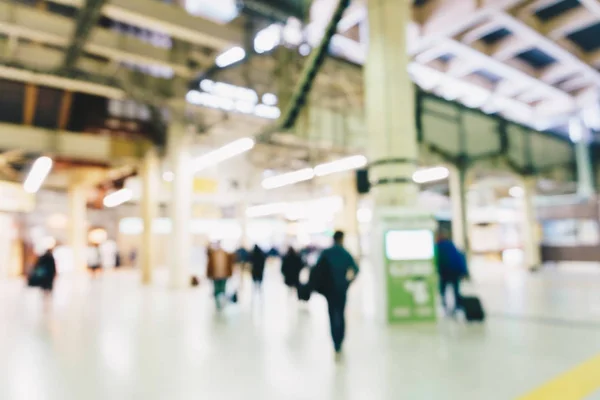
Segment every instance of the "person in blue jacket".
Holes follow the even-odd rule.
[[[336,354],[336,359],[340,360],[345,333],[345,311],[347,292],[350,285],[357,276],[359,269],[355,261],[348,251],[343,247],[344,237],[344,233],[340,231],[336,231],[333,237],[334,242],[333,246],[323,251],[315,267],[318,273],[314,289],[324,295],[328,302],[328,306],[331,329],[331,333]]]
[[[461,298],[460,283],[461,279],[467,275],[467,269],[466,260],[464,254],[460,252],[450,238],[448,233],[444,230],[440,230],[437,235],[436,252],[436,261],[439,277],[440,293],[444,310],[447,310],[446,291],[447,286],[450,285],[452,288],[455,300],[453,313],[461,308]]]

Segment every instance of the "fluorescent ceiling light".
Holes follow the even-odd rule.
[[[278,107],[265,105],[263,104],[258,104],[254,109],[254,115],[255,115],[262,118],[271,119],[276,119],[280,117],[281,113],[280,109]]]
[[[228,50],[217,56],[216,61],[216,65],[221,68],[226,67],[240,61],[244,59],[246,55],[246,53],[244,49],[238,46],[237,46]]]
[[[304,169],[275,176],[263,180],[262,185],[263,189],[273,189],[278,188],[313,179],[315,176],[315,171],[311,168],[306,168]]]
[[[356,155],[327,163],[321,164],[315,167],[314,170],[315,174],[319,177],[329,175],[335,173],[361,168],[367,165],[367,157],[360,155]]]
[[[251,218],[255,218],[264,217],[268,216],[281,214],[285,213],[288,208],[288,203],[282,202],[277,203],[273,203],[255,206],[247,208],[246,215]]]
[[[582,124],[579,119],[580,118],[571,118],[569,122],[569,138],[570,138],[572,142],[576,143],[582,140],[584,136],[584,132]]]
[[[133,198],[133,193],[129,188],[124,188],[117,191],[111,193],[106,196],[103,201],[104,206],[110,208],[118,206],[129,201]]]
[[[184,3],[186,11],[193,15],[202,16],[219,23],[227,23],[233,20],[239,13],[239,11],[235,0],[221,0],[217,1],[211,0],[186,0]]]
[[[260,54],[271,51],[281,43],[282,37],[282,26],[275,24],[273,24],[258,32],[254,40],[254,48],[256,52]]]
[[[277,105],[278,101],[278,97],[275,94],[271,93],[267,93],[262,96],[262,103],[268,106],[273,106]]]
[[[173,181],[175,176],[173,172],[171,171],[165,171],[162,176],[163,180],[168,182],[172,182]]]
[[[251,218],[257,218],[271,216],[283,216],[289,219],[295,220],[302,219],[308,219],[316,217],[322,220],[329,217],[338,212],[343,208],[343,199],[339,196],[331,196],[315,199],[290,202],[281,202],[271,203],[249,207],[246,210],[246,215]]]
[[[215,84],[215,82],[209,79],[204,79],[200,82],[199,87],[204,91],[210,93],[213,91]]]
[[[311,47],[309,44],[305,43],[299,46],[299,53],[303,56],[307,56],[309,55],[311,51]]]
[[[29,193],[36,193],[40,188],[46,178],[51,170],[53,165],[53,161],[48,157],[43,156],[37,159],[34,163],[24,183],[24,190]]]
[[[250,138],[242,138],[228,144],[218,149],[212,151],[195,159],[193,163],[195,173],[205,168],[212,166],[246,152],[252,149],[256,142]]]
[[[449,177],[449,170],[444,167],[435,167],[433,168],[425,169],[417,171],[413,174],[413,178],[414,182],[419,183],[425,183],[438,181],[446,179]]]
[[[371,209],[367,208],[359,208],[357,211],[357,220],[361,223],[370,223],[372,220],[373,214]]]
[[[514,198],[520,198],[524,197],[525,193],[524,189],[522,187],[518,186],[514,186],[509,189],[509,195]]]

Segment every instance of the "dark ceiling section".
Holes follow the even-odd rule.
[[[505,28],[501,28],[497,30],[492,32],[481,38],[481,39],[484,43],[488,45],[492,45],[504,38],[511,35],[513,33],[512,32]]]
[[[72,105],[71,116],[68,125],[68,130],[78,132],[88,131],[92,127],[103,125],[104,121],[107,117],[107,104],[108,100],[106,98],[80,93],[76,93],[74,96]]]
[[[581,6],[580,2],[577,0],[564,0],[545,8],[542,8],[537,11],[536,12],[537,17],[543,21],[547,21],[557,17],[561,14]]]
[[[38,87],[38,93],[36,111],[34,121],[34,125],[40,127],[51,129],[57,128],[58,124],[58,118],[60,111],[63,91],[56,89],[44,87]]]
[[[451,61],[455,58],[455,55],[451,53],[447,53],[438,57],[437,60],[438,60],[446,64]]]
[[[0,93],[2,94],[0,97],[0,121],[18,124],[22,124],[23,122],[24,85],[22,83],[18,82],[4,80],[0,80]]]
[[[533,67],[537,69],[541,69],[546,67],[556,62],[557,60],[551,56],[544,52],[536,48],[531,49],[520,53],[515,57],[527,63]]]
[[[257,18],[270,20],[274,22],[286,22],[289,16],[295,17],[302,21],[307,19],[309,11],[308,7],[309,3],[304,0],[238,0],[237,4],[244,14]]]
[[[76,16],[77,12],[77,8],[70,6],[56,3],[52,2],[46,2],[47,11],[50,12],[61,15],[66,17],[73,18]]]
[[[600,48],[600,22],[581,30],[573,33],[567,36],[571,40],[584,50],[584,51],[589,52],[596,50]]]
[[[475,75],[485,79],[489,82],[494,85],[498,83],[502,80],[502,77],[491,72],[483,69],[474,72],[473,75]]]

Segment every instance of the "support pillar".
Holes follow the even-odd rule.
[[[575,116],[571,118],[569,126],[569,134],[571,138],[575,143],[575,150],[577,170],[578,188],[578,195],[584,199],[588,199],[594,195],[595,189],[593,171],[593,165],[591,160],[589,142],[590,142],[589,131],[579,116]]]
[[[359,239],[359,234],[357,214],[358,208],[358,194],[356,190],[356,186],[353,174],[347,173],[336,176],[337,180],[334,184],[335,190],[335,194],[341,197],[343,201],[342,209],[336,214],[335,225],[335,229],[345,232],[345,246],[348,250],[355,258],[360,259],[361,255]]]
[[[250,241],[248,235],[248,217],[246,213],[248,207],[248,203],[245,195],[244,198],[240,200],[237,211],[240,227],[240,239],[239,246],[247,250],[250,248]]]
[[[170,284],[173,289],[180,289],[188,286],[190,273],[191,239],[189,222],[191,218],[193,179],[192,157],[189,150],[192,144],[192,136],[184,124],[172,123],[169,129],[169,155],[171,167],[174,173],[170,205],[170,213],[172,224],[170,262]]]
[[[449,178],[450,196],[452,207],[452,239],[456,246],[463,251],[467,258],[470,256],[469,227],[467,213],[467,168],[463,166],[453,166],[449,166],[450,174]]]
[[[87,222],[87,187],[82,183],[75,180],[71,182],[68,192],[69,215],[68,236],[69,243],[72,253],[73,271],[84,271],[87,266],[86,258],[88,229]]]
[[[534,200],[536,195],[537,179],[535,176],[526,176],[522,178],[522,186],[524,190],[522,201],[522,239],[524,255],[524,266],[529,270],[535,269],[541,265],[540,233],[539,224],[536,217],[536,212]]]
[[[160,169],[158,155],[155,148],[150,148],[144,156],[142,171],[143,187],[141,202],[142,219],[144,227],[142,239],[141,254],[141,260],[142,284],[151,284],[156,260],[156,247],[155,238],[153,230],[153,222],[158,215],[159,173]]]
[[[418,155],[413,84],[408,73],[409,58],[407,47],[407,28],[412,18],[412,0],[368,0],[368,15],[369,48],[365,69],[365,101],[368,142],[369,170],[374,208],[373,213],[371,254],[369,263],[375,287],[374,316],[381,321],[390,321],[394,311],[389,311],[390,302],[388,273],[384,253],[384,234],[388,216],[416,206],[419,188],[412,180],[417,164]]]
[[[369,49],[365,72],[366,108],[370,162],[375,164],[370,171],[374,180],[387,183],[374,186],[374,198],[376,207],[401,206],[416,206],[418,187],[411,179],[416,167],[418,152],[415,119],[414,91],[412,82],[408,73],[409,58],[407,48],[407,28],[412,18],[412,2],[408,0],[369,0],[368,5]]]

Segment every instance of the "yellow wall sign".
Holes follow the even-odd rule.
[[[218,181],[212,179],[202,178],[194,178],[193,187],[193,192],[197,194],[209,194],[216,193],[218,189]]]
[[[5,212],[30,212],[34,210],[35,206],[35,198],[34,194],[27,193],[24,189],[22,184],[5,181],[0,181],[0,211]]]

